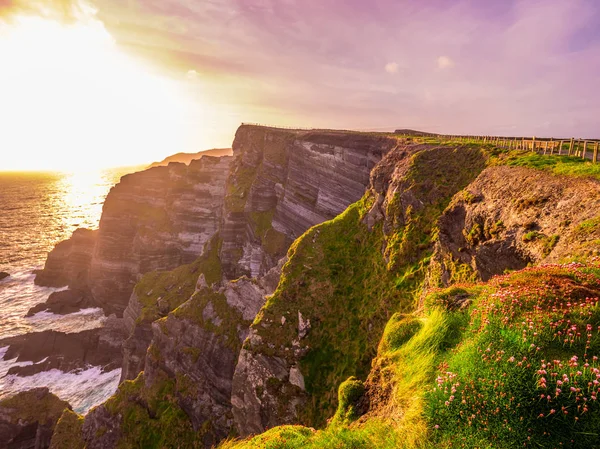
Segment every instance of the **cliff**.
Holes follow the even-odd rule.
[[[173,269],[138,272],[123,319],[130,335],[124,345],[123,381],[115,395],[80,421],[67,413],[64,423],[75,422],[72,432],[59,425],[60,439],[91,449],[123,447],[213,447],[244,449],[254,447],[375,447],[379,448],[454,447],[530,447],[589,446],[598,430],[595,377],[598,373],[600,269],[593,256],[598,250],[597,206],[600,196],[599,181],[527,167],[521,154],[505,154],[491,145],[421,144],[387,135],[318,131],[299,131],[243,126],[237,132],[223,190],[218,226],[194,257]],[[222,440],[239,435],[247,440]]]
[[[149,409],[149,419],[140,424],[141,433],[167,436],[166,419],[160,412],[161,399],[155,393],[168,387],[172,398],[168,401],[170,410],[176,410],[191,433],[185,437],[209,447],[234,431],[231,404],[232,379],[239,352],[252,321],[264,303],[265,297],[275,290],[287,249],[293,238],[315,224],[333,217],[362,196],[368,184],[370,169],[398,143],[393,138],[334,132],[283,131],[243,125],[238,131],[233,146],[234,156],[229,172],[223,207],[221,229],[198,260],[169,272],[152,272],[144,276],[134,291],[124,316],[131,333],[124,346],[123,380],[132,379],[131,384],[125,382],[113,400],[89,414],[84,424],[84,436],[89,447],[108,447],[114,443],[88,437],[106,428],[106,419],[117,431],[115,441],[132,442],[140,433],[123,431],[124,422],[117,417],[133,412],[142,403]]]
[[[168,164],[173,162],[178,163],[183,163],[188,165],[194,160],[198,160],[205,156],[221,157],[222,156],[231,156],[233,151],[229,148],[225,148],[221,149],[214,149],[206,150],[195,153],[177,153],[173,155],[167,157],[159,162],[155,162],[146,168],[151,168],[161,166],[167,166]]]
[[[227,172],[231,158],[204,157],[187,165],[174,163],[166,167],[158,167],[125,176],[109,193],[105,201],[98,231],[76,231],[70,240],[59,243],[49,255],[44,270],[37,275],[36,282],[58,286],[66,285],[89,290],[95,302],[105,309],[107,313],[122,315],[135,285],[143,273],[156,270],[171,269],[194,260],[203,253],[204,246],[217,232],[220,224]],[[74,261],[72,255],[87,254],[87,258],[77,257]],[[70,266],[76,266],[78,270],[71,270]]]

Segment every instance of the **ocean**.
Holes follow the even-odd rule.
[[[97,230],[104,200],[111,187],[117,183],[122,175],[140,170],[140,166],[73,173],[32,173],[0,172],[0,270],[9,273],[9,277],[0,281],[0,338],[51,329],[67,333],[76,332],[101,326],[105,319],[102,309],[85,309],[73,314],[62,316],[44,312],[25,319],[26,312],[34,305],[45,301],[51,293],[60,289],[41,287],[34,285],[33,270],[43,267],[47,254],[57,243],[69,237],[78,226]],[[106,400],[116,389],[120,375],[120,369],[102,373],[99,367],[91,366],[84,370],[66,373],[57,370],[53,370],[26,377],[7,375],[9,368],[17,364],[26,365],[31,363],[4,359],[7,348],[0,347],[0,399],[16,392],[40,386],[46,386],[60,398],[68,401],[78,413],[84,413],[92,407]]]

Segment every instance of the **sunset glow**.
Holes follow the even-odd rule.
[[[174,82],[158,75],[119,51],[114,40],[99,21],[91,15],[67,24],[41,17],[17,17],[8,24],[0,24],[0,58],[2,65],[0,72],[0,121],[2,128],[0,143],[2,150],[2,169],[51,169],[70,170],[88,167],[102,167],[150,162],[184,146],[185,132],[183,125],[188,106],[180,87]]]

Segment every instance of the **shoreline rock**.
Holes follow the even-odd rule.
[[[61,400],[44,387],[25,391],[0,401],[0,449],[46,449],[50,446],[50,442],[57,422],[65,409],[72,409],[67,402]]]
[[[46,302],[40,303],[29,309],[25,317],[30,317],[42,311],[47,311],[59,315],[65,315],[78,312],[83,309],[95,307],[99,306],[91,297],[88,293],[78,290],[65,290],[63,291],[55,292],[50,295]]]

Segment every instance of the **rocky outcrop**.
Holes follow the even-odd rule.
[[[70,408],[68,403],[59,399],[46,388],[36,388],[0,401],[0,449],[47,449],[50,445],[50,441],[56,424],[65,408]]]
[[[142,274],[150,271],[171,269],[192,261],[202,254],[205,245],[217,232],[220,225],[226,178],[231,157],[217,158],[208,156],[191,162],[189,166],[175,163],[124,176],[121,180],[109,193],[105,201],[99,231],[86,231],[87,240],[85,246],[81,241],[84,235],[79,229],[69,241],[59,243],[49,255],[46,267],[36,277],[37,283],[54,286],[65,285],[81,287],[80,280],[85,279],[85,288],[90,291],[95,301],[109,313],[121,315],[126,307],[134,286]],[[85,253],[87,258],[73,256]]]
[[[83,291],[75,290],[65,290],[63,291],[55,292],[50,295],[46,302],[38,304],[30,309],[26,315],[28,317],[32,316],[39,312],[46,311],[56,314],[63,315],[73,313],[86,308],[98,307],[98,305],[92,298],[90,294]]]
[[[569,258],[592,255],[598,252],[596,242],[600,235],[600,221],[596,218],[600,205],[600,183],[596,180],[562,177],[532,169],[517,167],[498,166],[488,168],[463,192],[456,196],[439,221],[439,240],[436,247],[430,274],[431,286],[448,285],[454,282],[468,280],[487,280],[495,275],[543,262],[558,262]]]
[[[73,235],[68,239],[57,244],[49,254],[45,264],[44,269],[38,272],[35,279],[35,283],[39,285],[54,287],[63,287],[67,285],[73,288],[77,288],[86,287],[88,283],[89,269],[98,233],[98,231],[81,228],[74,231]]]
[[[10,274],[6,272],[0,272],[0,280],[2,280],[10,276]]]
[[[435,222],[454,194],[470,183],[484,169],[486,158],[479,149],[408,145],[393,149],[372,172],[370,188],[364,198],[333,220],[314,227],[295,242],[277,290],[255,319],[239,357],[233,380],[232,403],[236,427],[241,435],[255,434],[277,425],[301,423],[310,426],[321,426],[335,412],[338,385],[348,377],[365,378],[391,310],[409,310],[415,306],[412,292],[418,288],[424,277],[423,264],[432,248]]]
[[[141,405],[151,411],[146,426],[159,429],[159,433],[168,435],[169,430],[155,411],[166,408],[161,405],[168,400],[172,401],[171,406],[181,411],[190,427],[190,434],[196,444],[209,448],[232,432],[233,420],[231,412],[231,382],[238,354],[250,323],[256,313],[264,303],[265,297],[275,289],[283,261],[281,263],[260,280],[244,278],[209,288],[202,274],[196,291],[191,298],[164,318],[152,324],[152,343],[146,355],[143,373],[129,386],[130,381],[123,384],[115,397],[106,404],[96,408],[86,418],[83,430],[84,438],[88,448],[112,447],[131,441],[134,436],[122,430],[122,415],[132,408]],[[169,388],[169,398],[153,396],[158,392]],[[134,384],[137,389],[135,393],[130,392]],[[111,429],[110,435],[102,429]]]
[[[53,331],[45,331],[6,338],[0,341],[0,347],[10,346],[4,355],[4,360],[17,359],[18,362],[32,362],[32,364],[24,366],[14,366],[9,369],[8,374],[27,376],[52,369],[56,369],[67,372],[77,369],[84,369],[90,365],[103,367],[107,371],[119,368],[121,364],[121,346],[124,336],[121,323],[116,320],[109,319],[103,328],[88,330],[82,332],[69,334]]]
[[[227,194],[224,200],[222,229],[219,234],[218,256],[211,261],[212,266],[220,263],[224,279],[235,279],[241,276],[255,278],[264,276],[285,254],[292,240],[312,226],[333,217],[362,196],[368,183],[370,169],[398,142],[392,138],[328,131],[311,132],[288,130],[278,130],[252,126],[241,126],[233,144],[234,156],[227,185]],[[143,368],[145,354],[152,336],[150,322],[166,315],[176,307],[165,306],[159,315],[140,320],[140,298],[147,302],[153,298],[164,303],[164,294],[159,294],[155,283],[144,283],[148,287],[142,292],[131,296],[125,315],[130,335],[124,345],[124,357],[122,380],[135,378]],[[189,297],[182,294],[176,306]],[[259,309],[245,313],[255,316]],[[210,279],[209,285],[221,279]],[[208,271],[205,266],[200,272]]]

